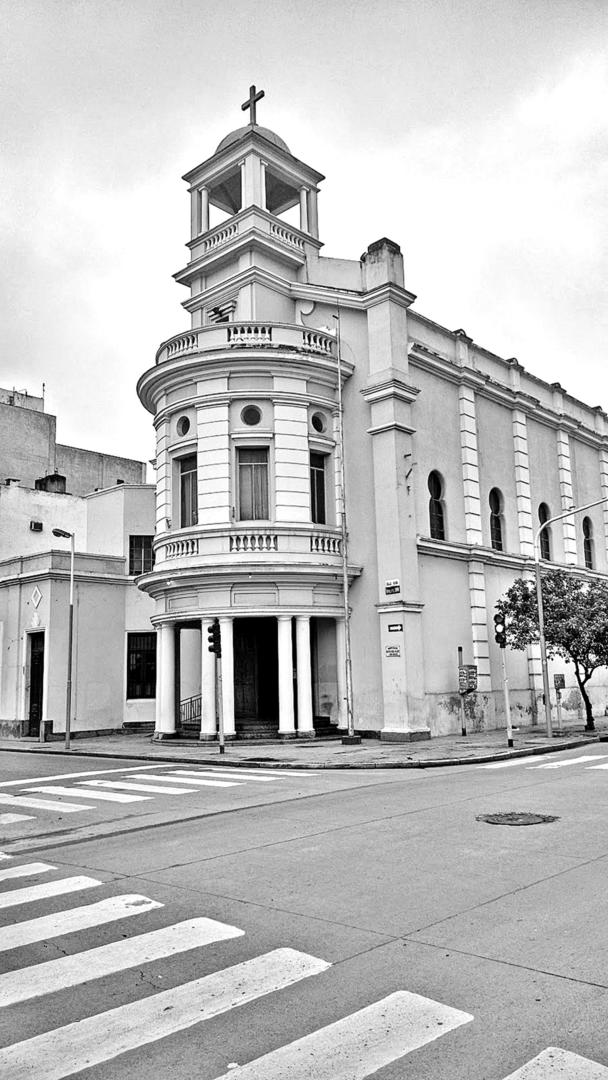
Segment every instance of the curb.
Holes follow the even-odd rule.
[[[468,757],[387,762],[337,763],[317,762],[256,762],[245,759],[228,761],[219,757],[184,757],[137,753],[113,752],[98,750],[60,750],[46,751],[41,748],[48,744],[41,744],[40,748],[27,746],[1,747],[0,752],[40,754],[45,752],[58,756],[73,757],[77,756],[142,761],[157,761],[162,763],[187,764],[233,768],[292,770],[354,770],[358,771],[376,769],[419,769],[440,768],[497,762],[522,757],[541,755],[577,748],[601,741],[608,741],[608,735],[590,735],[583,738],[572,739],[559,745],[549,744]]]

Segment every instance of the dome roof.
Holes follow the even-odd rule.
[[[249,124],[233,131],[223,138],[216,149],[216,154],[241,140],[248,133],[255,132],[285,152],[291,153],[286,143],[279,136],[269,129],[256,124],[256,125]]]

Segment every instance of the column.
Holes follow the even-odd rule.
[[[300,198],[300,229],[304,232],[308,232],[309,228],[308,217],[308,203],[307,199],[308,193],[308,188],[302,187],[299,192]]]
[[[221,639],[222,703],[223,728],[225,738],[235,738],[234,692],[234,666],[233,643],[233,618],[224,616],[219,618]]]
[[[265,210],[267,209],[267,198],[266,175],[266,162],[260,162],[260,200],[261,208]]]
[[[161,739],[175,736],[175,639],[174,626],[170,623],[164,623],[159,626],[157,633],[158,649],[157,663],[155,739]]]
[[[206,233],[209,229],[209,193],[207,187],[202,187],[200,190],[200,210],[199,233]]]
[[[565,431],[558,428],[557,439],[558,467],[561,501],[561,509],[566,510],[575,504],[573,485],[569,434]],[[576,517],[562,519],[562,524],[564,544],[564,555],[566,563],[574,565],[577,561]]]
[[[281,614],[277,617],[278,627],[278,666],[279,696],[279,736],[286,738],[291,738],[295,736],[293,684],[292,628],[291,623],[291,616]]]
[[[534,557],[534,532],[530,485],[529,459],[526,415],[522,410],[516,409],[512,415],[516,496],[517,517],[519,541],[520,554]]]
[[[338,728],[346,730],[348,726],[346,699],[347,694],[346,679],[346,638],[345,621],[343,618],[335,619],[336,637],[337,688],[337,704]]]
[[[470,544],[483,544],[479,479],[478,443],[476,422],[475,393],[472,387],[461,385],[459,391],[459,402],[462,468],[464,499],[466,542]]]
[[[209,651],[208,631],[212,624],[212,620],[206,619],[201,622],[201,718],[200,741],[210,741],[216,738],[217,725],[216,720],[216,661],[215,654]]]
[[[600,472],[601,497],[608,498],[608,450],[601,448],[599,458]],[[602,509],[603,514],[605,550],[608,552],[608,503],[604,503]]]
[[[312,189],[309,193],[309,231],[312,236],[317,239],[319,235],[318,222],[318,194],[316,190]]]
[[[310,616],[296,616],[296,623],[297,689],[298,718],[298,729],[297,733],[299,737],[314,737],[312,697],[312,684],[310,638]]]

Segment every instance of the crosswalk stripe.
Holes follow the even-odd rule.
[[[551,762],[533,766],[528,766],[528,768],[543,769],[557,769],[573,765],[580,764],[584,762],[598,760],[602,758],[608,757],[608,755],[602,754],[595,754],[591,755],[583,755],[565,760],[556,762]]]
[[[238,1076],[239,1080],[306,1080],[313,1076],[317,1080],[361,1080],[406,1054],[421,1047],[463,1024],[472,1022],[473,1016],[419,995],[402,991],[393,994],[334,1023],[223,1075],[217,1080],[226,1080]]]
[[[27,797],[23,795],[14,796],[0,793],[0,803],[14,807],[24,807],[37,809],[59,811],[67,813],[77,812],[94,809],[94,807],[85,805],[80,805],[68,803],[61,803],[49,800]]]
[[[0,860],[2,860],[11,859],[13,856],[4,852],[0,852]]]
[[[0,788],[15,786],[22,786],[37,783],[50,783],[60,780],[81,778],[81,777],[123,773],[135,771],[140,771],[152,770],[166,767],[166,762],[162,762],[148,765],[138,764],[133,766],[117,768],[108,768],[97,770],[90,770],[52,775],[42,776],[24,779],[16,779],[0,782]]]
[[[196,780],[189,777],[187,782],[198,786],[223,787],[237,786],[243,781],[208,780],[204,779]],[[181,782],[175,776],[169,775],[157,775],[154,779],[160,782],[170,784],[177,784]],[[134,776],[133,779],[138,780],[145,780],[145,777]]]
[[[586,767],[586,771],[591,770],[604,770],[608,769],[608,763],[603,763],[603,764],[592,766],[588,766]]]
[[[157,785],[134,783],[127,781],[92,780],[81,782],[83,786],[90,787],[99,787],[124,790],[127,791],[143,791],[147,792],[177,795],[191,794],[196,792],[194,788],[173,788],[169,789]]]
[[[558,1048],[549,1047],[536,1057],[508,1076],[503,1080],[549,1080],[569,1077],[573,1080],[608,1080],[608,1068],[592,1060]]]
[[[82,984],[142,964],[165,958],[217,942],[243,936],[244,930],[206,918],[196,918],[123,940],[114,942],[73,955],[64,956],[34,966],[0,975],[0,1006],[6,1006]]]
[[[81,791],[76,787],[71,788],[56,786],[41,786],[41,787],[29,789],[43,794],[49,794],[62,796],[97,799],[103,801],[110,801],[124,803],[140,801],[144,801],[149,797],[140,795],[131,795],[115,792],[91,791],[89,787],[85,790]]]
[[[76,876],[29,887],[0,893],[0,909],[11,907],[34,901],[94,887],[103,884],[99,880],[85,876]]]
[[[269,776],[272,778],[289,778],[293,777],[302,778],[314,778],[316,770],[299,771],[292,769],[263,768],[226,765],[221,766],[205,766],[219,773],[229,774],[241,772],[247,775],[251,773]]]
[[[525,765],[529,762],[536,759],[536,755],[526,755],[518,758],[495,762],[482,764],[477,766],[478,769],[499,769],[517,766],[518,765]]]
[[[0,881],[7,880],[13,878],[27,876],[32,876],[52,870],[56,870],[56,867],[43,862],[33,862],[35,863],[17,865],[4,869],[0,869]]]
[[[319,959],[290,949],[279,949],[152,996],[67,1025],[0,1050],[0,1074],[15,1080],[31,1080],[32,1076],[44,1076],[45,1080],[58,1080],[193,1026],[205,1020],[326,970],[331,965]]]
[[[0,824],[8,825],[9,824],[13,824],[20,821],[30,820],[34,820],[34,816],[29,815],[10,813],[3,814],[0,814]]]
[[[197,770],[180,770],[167,775],[178,777],[186,782],[195,777],[206,778],[215,778],[219,775],[217,772]],[[264,783],[273,782],[274,778],[269,776],[258,776],[245,773],[237,772],[231,769],[229,776],[235,780],[242,781],[250,781],[260,783]]]
[[[87,929],[162,908],[163,904],[139,894],[123,894],[88,905],[81,906],[0,928],[0,952],[18,948],[27,945]]]

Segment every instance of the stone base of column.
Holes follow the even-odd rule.
[[[152,741],[169,741],[177,739],[177,732],[157,732],[155,731],[152,737]]]
[[[344,745],[357,745],[361,743],[362,739],[361,735],[354,734],[349,736],[348,734],[341,737],[341,743]]]
[[[278,735],[279,740],[283,741],[284,740],[295,740],[298,736],[295,731],[293,732],[286,732],[288,733],[279,732]]]
[[[405,743],[428,740],[432,737],[429,729],[418,729],[420,730],[396,731],[380,731],[380,741],[399,743]]]
[[[313,739],[317,736],[314,730],[309,731],[297,731],[297,739]]]
[[[213,733],[201,733],[198,738],[198,741],[206,743],[215,742],[217,738],[217,734]]]

